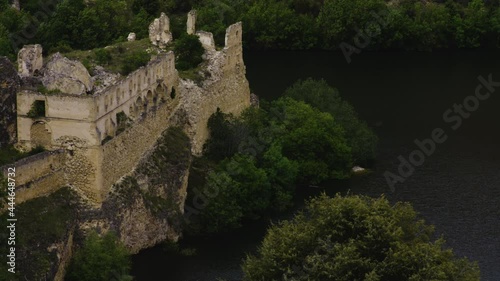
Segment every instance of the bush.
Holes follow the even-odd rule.
[[[146,51],[137,51],[135,52],[130,54],[126,56],[123,63],[121,67],[121,74],[123,75],[127,75],[139,68],[146,65],[150,61],[151,57]]]
[[[76,252],[69,266],[66,280],[71,281],[98,281],[121,280],[132,280],[129,274],[131,264],[128,251],[118,239],[115,234],[110,232],[101,237],[93,231],[85,240],[82,248]]]
[[[270,227],[256,255],[249,255],[243,263],[244,280],[249,281],[274,280],[337,280],[341,281],[362,280],[376,281],[387,280],[453,280],[480,281],[478,265],[465,259],[456,259],[451,250],[443,249],[444,239],[432,241],[433,227],[418,219],[416,213],[408,203],[397,203],[394,207],[384,198],[373,199],[365,196],[329,197],[323,195],[311,200],[304,211],[297,215],[291,220]]]
[[[174,50],[176,57],[176,68],[179,70],[186,70],[197,67],[203,60],[202,56],[204,53],[204,49],[201,43],[196,35],[183,34],[180,38],[175,41]]]
[[[331,114],[334,118],[335,122],[341,125],[344,129],[347,142],[351,149],[354,164],[365,165],[374,160],[376,153],[376,148],[379,140],[375,134],[364,121],[360,120],[353,107],[347,102],[341,98],[337,90],[329,86],[325,80],[314,80],[310,78],[305,80],[299,80],[292,86],[286,90],[285,95],[297,100],[302,101],[322,111]]]
[[[104,49],[98,49],[95,51],[96,59],[97,63],[100,65],[107,65],[112,59],[111,53],[108,50]]]
[[[46,102],[37,100],[35,101],[34,101],[29,112],[28,111],[27,116],[34,119],[37,118],[41,117],[45,117],[45,103]]]

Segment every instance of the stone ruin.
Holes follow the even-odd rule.
[[[43,49],[41,45],[38,44],[34,45],[27,45],[19,51],[18,56],[18,65],[19,75],[22,77],[26,77],[33,76],[36,72],[41,70],[43,66],[43,58],[42,53]]]
[[[170,30],[170,21],[168,17],[165,13],[161,13],[161,16],[152,22],[149,27],[149,37],[152,44],[161,48],[165,48],[169,42],[170,43],[173,39]]]
[[[187,24],[187,34],[191,34],[189,35],[195,34],[196,30],[196,20],[197,14],[196,10],[192,10],[188,13]]]
[[[129,33],[128,38],[127,36],[127,40],[130,42],[131,41],[135,41],[136,39],[136,33]]]

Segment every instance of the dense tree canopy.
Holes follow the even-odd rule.
[[[362,196],[351,196],[343,197],[339,195],[333,198],[323,195],[311,200],[304,211],[296,215],[292,220],[273,225],[268,231],[256,256],[252,255],[248,256],[243,265],[246,281],[277,280],[337,280],[341,281],[364,280],[377,281],[422,280],[461,280],[466,281],[479,280],[479,270],[476,264],[470,263],[467,259],[456,259],[450,249],[444,249],[444,239],[432,240],[433,228],[417,218],[417,214],[409,204],[399,203],[393,206],[384,198],[374,199]]]
[[[218,46],[223,45],[225,32],[228,25],[241,20],[245,29],[244,36],[245,46],[251,48],[292,49],[317,49],[336,50],[344,43],[358,48],[428,50],[443,48],[471,48],[484,47],[497,48],[500,43],[500,2],[482,0],[440,1],[405,0],[396,2],[381,0],[240,0],[98,0],[94,1],[72,0],[56,0],[45,6],[34,0],[21,1],[21,11],[14,10],[7,0],[0,0],[0,55],[6,55],[13,59],[17,49],[24,44],[41,43],[48,52],[69,49],[90,49],[105,46],[117,41],[123,41],[129,32],[135,32],[139,39],[146,37],[148,24],[163,11],[171,17],[171,29],[176,39],[185,31],[185,13],[194,8],[198,10],[197,29],[213,32]]]
[[[112,232],[109,232],[100,238],[96,232],[91,232],[84,242],[83,247],[76,252],[69,266],[66,280],[75,281],[105,281],[114,280],[131,281],[132,277],[128,276],[130,268],[130,260],[128,251],[126,249]]]
[[[210,135],[204,147],[204,157],[193,165],[190,175],[187,202],[194,202],[202,212],[189,224],[193,233],[197,233],[226,231],[239,226],[243,220],[256,218],[271,210],[282,211],[291,205],[296,185],[317,185],[329,179],[341,179],[349,176],[354,159],[374,159],[377,138],[364,123],[357,118],[357,114],[349,104],[341,99],[335,89],[330,87],[323,81],[306,80],[300,81],[288,90],[286,96],[270,103],[263,102],[260,108],[250,108],[237,118],[219,111],[210,118],[208,124]]]
[[[353,160],[356,164],[365,165],[375,158],[376,149],[378,138],[365,122],[359,119],[353,107],[341,98],[337,90],[328,85],[325,80],[314,80],[310,78],[309,79],[297,81],[296,83],[286,90],[285,95],[304,102],[322,111],[331,114],[334,118],[344,129],[346,139],[352,151]]]

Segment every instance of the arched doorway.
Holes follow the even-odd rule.
[[[43,147],[47,149],[50,149],[52,145],[52,138],[51,131],[49,127],[45,122],[39,121],[34,123],[31,127],[30,131],[31,139],[31,143],[32,147],[42,146]]]

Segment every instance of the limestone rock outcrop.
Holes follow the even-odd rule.
[[[42,79],[43,85],[49,90],[58,90],[65,94],[80,95],[87,93],[93,89],[93,83],[90,75],[88,71],[82,63],[68,59],[59,53],[56,53],[47,64],[44,72],[44,76]]]
[[[34,75],[36,71],[40,71],[43,66],[43,60],[42,53],[43,49],[41,45],[35,44],[37,45],[26,45],[19,51],[18,56],[18,62],[19,76],[26,77]]]
[[[6,57],[0,57],[0,147],[4,147],[6,145],[14,143],[16,140],[16,96],[20,83],[20,79],[14,66]]]
[[[192,10],[188,13],[187,26],[187,34],[195,34],[196,30],[196,20],[197,14],[196,10]]]
[[[170,21],[168,17],[167,17],[165,13],[161,13],[161,16],[153,21],[149,27],[149,37],[152,44],[161,48],[164,48],[169,43],[173,40],[172,35],[170,31]]]
[[[130,33],[127,38],[128,41],[135,41],[136,39],[136,33]]]

